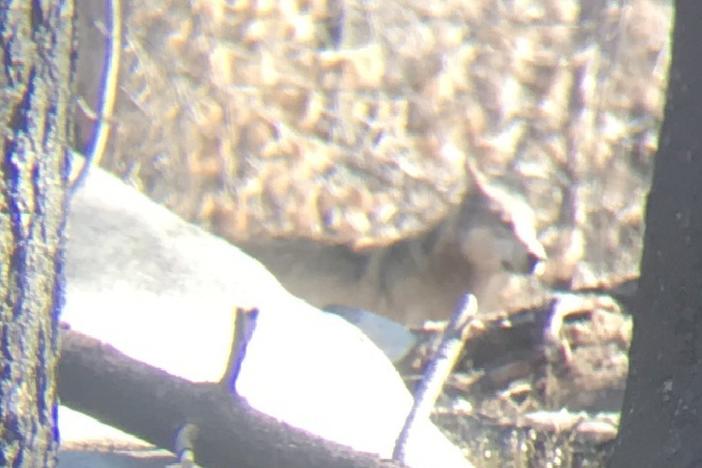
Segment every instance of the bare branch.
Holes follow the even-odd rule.
[[[63,404],[96,417],[109,424],[127,431],[160,447],[171,448],[176,432],[187,423],[195,424],[200,431],[193,448],[200,464],[207,466],[236,466],[240,468],[268,466],[305,467],[400,467],[397,463],[381,460],[375,455],[360,453],[291,427],[248,406],[243,399],[233,398],[221,384],[195,384],[124,356],[112,347],[87,336],[68,330],[62,330],[62,355],[59,367],[58,392]]]
[[[99,108],[96,114],[97,120],[92,145],[89,151],[84,155],[85,159],[77,175],[73,177],[70,190],[72,195],[76,190],[83,183],[92,165],[98,165],[104,153],[110,134],[112,117],[116,99],[119,74],[119,68],[122,43],[122,23],[121,0],[109,0],[108,18],[109,22],[109,31],[105,31],[107,38],[108,45],[106,49],[102,83],[102,91],[99,101]],[[74,157],[72,163],[76,165],[79,159]]]
[[[393,453],[393,460],[405,461],[407,442],[417,423],[428,419],[448,377],[455,365],[463,349],[470,325],[477,313],[477,299],[471,294],[467,294],[460,305],[454,312],[443,333],[441,343],[436,353],[427,368],[416,392],[414,403],[396,443]]]

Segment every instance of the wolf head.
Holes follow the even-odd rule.
[[[546,258],[545,250],[536,237],[534,213],[528,205],[515,198],[509,199],[509,203],[501,204],[483,194],[477,194],[464,202],[457,216],[454,228],[458,249],[467,262],[472,265],[477,275],[503,271],[512,273],[529,274],[537,272]]]

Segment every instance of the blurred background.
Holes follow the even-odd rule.
[[[394,286],[416,276],[423,285],[442,275],[473,285],[469,272],[483,260],[461,245],[466,231],[481,226],[530,224],[548,256],[540,272],[538,284],[566,288],[598,287],[636,275],[641,247],[644,205],[663,107],[672,4],[661,0],[589,0],[441,1],[428,5],[420,1],[157,1],[146,7],[137,2],[123,1],[124,43],[113,133],[101,164],[184,217],[244,247],[264,261],[294,291],[318,305],[354,301],[403,319],[402,300],[378,296],[398,296],[415,286]],[[96,104],[104,60],[105,15],[103,2],[80,0],[79,95]],[[475,171],[509,198],[496,202],[475,184]],[[78,120],[78,138],[82,146],[91,139],[93,121],[85,115]],[[447,317],[450,310],[428,311],[425,318]],[[441,284],[427,290],[422,296],[441,295]],[[407,322],[418,322],[422,313],[413,311]],[[523,290],[526,281],[518,278],[515,291]],[[495,246],[478,249],[487,257]]]

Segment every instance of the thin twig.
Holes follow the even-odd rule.
[[[221,381],[232,395],[236,395],[236,382],[244,359],[246,355],[247,348],[255,330],[258,313],[258,309],[255,308],[248,310],[237,307],[235,321],[235,330],[226,372]]]
[[[393,453],[393,460],[405,463],[406,446],[412,432],[418,424],[428,419],[448,377],[455,365],[464,347],[468,334],[469,326],[477,314],[477,299],[471,294],[466,294],[462,302],[453,314],[443,333],[440,346],[430,362],[416,391],[414,403],[396,442]]]
[[[194,449],[196,440],[199,434],[199,429],[195,424],[187,423],[178,430],[176,435],[175,446],[175,452],[178,458],[178,464],[167,465],[167,468],[197,468],[198,466],[195,462],[195,458]]]
[[[84,181],[88,174],[91,165],[98,165],[104,153],[109,137],[116,98],[119,73],[120,56],[122,45],[122,27],[121,0],[108,0],[109,6],[106,14],[110,27],[107,36],[107,44],[101,84],[102,93],[99,98],[99,108],[97,112],[97,120],[91,147],[84,155],[85,159],[79,173],[73,178],[70,187],[70,193],[74,194]],[[76,164],[78,159],[74,157],[72,163]]]

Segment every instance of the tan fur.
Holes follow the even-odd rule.
[[[354,252],[344,246],[326,246],[303,240],[283,240],[272,243],[245,246],[246,250],[261,260],[291,292],[320,307],[330,304],[340,304],[368,309],[385,315],[405,323],[415,325],[430,319],[447,319],[464,293],[471,292],[477,296],[482,310],[493,310],[500,305],[500,292],[511,275],[532,273],[536,259],[543,259],[545,255],[536,238],[524,239],[518,236],[519,231],[510,220],[510,211],[482,192],[458,206],[455,212],[434,229],[420,236],[399,242],[389,247],[368,252]]]

